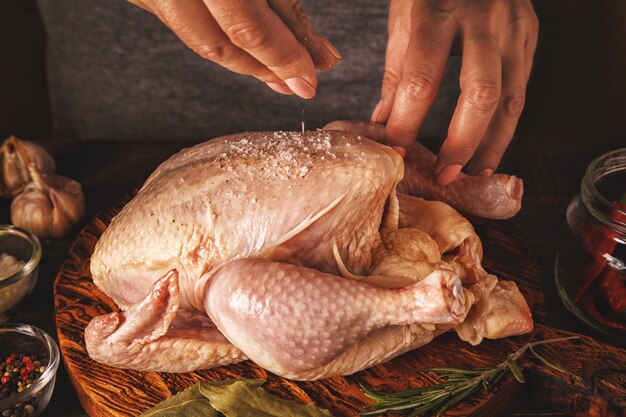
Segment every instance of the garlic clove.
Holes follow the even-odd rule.
[[[53,173],[56,169],[56,165],[52,156],[42,147],[35,143],[19,139],[14,136],[11,136],[5,140],[0,149],[0,195],[9,197],[19,193],[30,180],[30,175],[28,167],[33,162],[40,172],[45,173]]]
[[[62,238],[84,219],[85,211],[85,205],[81,187],[78,182],[65,177],[55,176],[49,179],[52,184],[50,190],[49,197],[53,207],[52,216],[52,227],[49,235],[55,238]]]
[[[69,178],[52,174],[42,175],[32,163],[29,168],[29,172],[33,181],[26,186],[21,193],[14,198],[11,207],[11,220],[14,225],[27,229],[41,238],[48,237],[61,238],[65,236],[78,224],[83,220],[85,211],[84,199],[81,186],[78,182]]]
[[[39,237],[45,237],[50,236],[50,226],[52,222],[52,207],[46,191],[37,189],[29,184],[23,191],[14,198],[11,205],[11,221],[13,225],[24,228]]]

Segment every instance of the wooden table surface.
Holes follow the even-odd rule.
[[[556,293],[553,278],[553,268],[555,252],[564,227],[564,212],[568,202],[577,191],[586,166],[596,156],[608,150],[626,146],[626,138],[612,137],[528,136],[517,138],[509,149],[500,171],[518,175],[526,181],[523,208],[517,218],[528,233],[538,253],[542,269],[547,302],[547,319],[552,325],[586,334],[592,334],[564,309]],[[114,203],[130,193],[135,186],[139,185],[160,162],[182,147],[193,142],[173,141],[169,142],[104,140],[79,142],[69,142],[42,140],[40,143],[50,150],[56,159],[59,173],[78,180],[83,186],[87,207],[87,220],[98,212],[107,209]],[[18,311],[0,318],[1,321],[21,322],[38,326],[56,337],[52,288],[54,279],[73,239],[72,235],[64,240],[43,242],[43,251],[38,284],[29,302]],[[74,393],[64,368],[61,366],[58,372],[56,390],[43,417],[86,417]],[[518,400],[503,416],[567,416],[563,411],[549,409],[534,399],[528,385]],[[10,200],[0,200],[0,223],[10,223]]]

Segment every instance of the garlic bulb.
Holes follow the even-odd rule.
[[[13,136],[11,136],[5,140],[0,149],[0,195],[10,197],[20,192],[23,188],[31,180],[28,167],[33,162],[40,172],[45,173],[54,173],[56,169],[55,162],[52,156],[42,147],[32,142],[21,140]]]
[[[67,235],[75,226],[81,222],[84,216],[85,208],[84,198],[80,184],[76,181],[69,178],[52,174],[42,175],[33,163],[29,167],[29,174],[33,181],[27,185],[20,194],[15,197],[11,205],[11,220],[14,225],[28,230],[40,237],[48,237],[61,238]]]

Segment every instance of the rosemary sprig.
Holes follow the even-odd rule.
[[[564,369],[547,361],[545,357],[538,354],[534,348],[540,345],[563,342],[578,338],[574,337],[556,338],[527,343],[515,352],[508,355],[505,361],[492,368],[484,368],[473,370],[446,367],[432,368],[427,370],[439,373],[438,379],[444,379],[444,381],[428,387],[416,388],[394,393],[374,392],[361,384],[361,391],[376,403],[365,407],[367,411],[360,413],[362,417],[379,415],[387,413],[408,413],[409,417],[414,417],[430,413],[434,413],[438,416],[465,399],[482,388],[486,390],[495,385],[501,377],[509,370],[520,383],[524,383],[525,381],[522,371],[518,364],[518,360],[528,351],[545,365],[566,374],[574,375]]]

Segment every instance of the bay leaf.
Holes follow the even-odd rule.
[[[153,408],[141,414],[139,417],[224,417],[222,413],[213,408],[207,397],[200,392],[200,385],[196,384],[163,401]]]
[[[222,384],[208,383],[201,383],[198,390],[208,398],[215,409],[221,412],[227,417],[291,417],[295,416],[310,417],[333,417],[330,412],[312,403],[305,405],[293,400],[286,400],[265,391],[261,386],[265,381],[261,379],[240,379],[242,380],[226,381]]]

